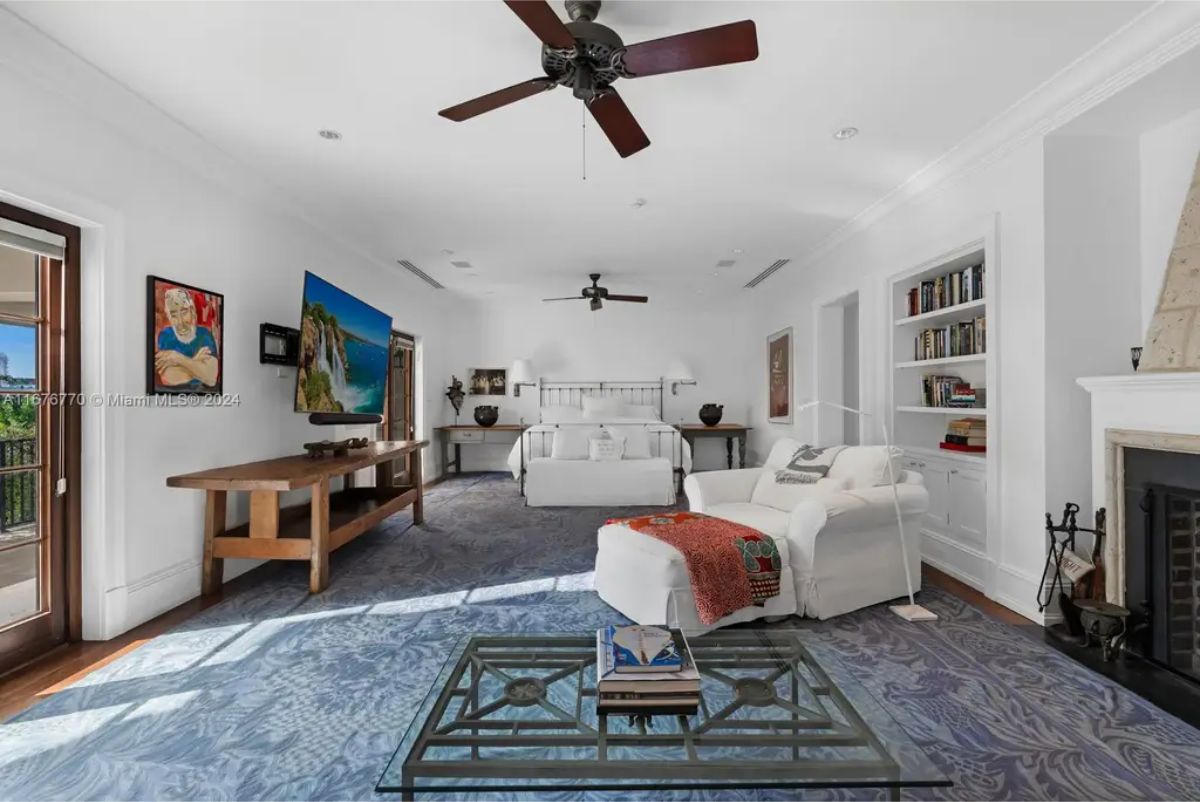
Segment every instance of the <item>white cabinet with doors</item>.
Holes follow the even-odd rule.
[[[984,588],[987,569],[986,517],[987,513],[986,468],[982,460],[929,455],[910,452],[902,460],[903,469],[921,473],[930,498],[929,508],[922,520],[922,558],[933,566],[977,588]]]

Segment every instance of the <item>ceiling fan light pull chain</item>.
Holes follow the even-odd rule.
[[[586,182],[586,126],[587,110],[586,105],[581,105],[581,160],[582,180]]]

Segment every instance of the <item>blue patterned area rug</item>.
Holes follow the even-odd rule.
[[[580,632],[611,622],[615,614],[589,589],[596,530],[604,518],[621,510],[523,508],[512,481],[489,475],[449,481],[427,495],[427,525],[413,529],[406,511],[333,555],[331,589],[316,597],[306,593],[307,566],[292,565],[254,588],[209,609],[0,726],[0,799],[373,799],[373,787],[455,639],[471,632]],[[827,622],[789,621],[825,640],[954,782],[955,788],[906,792],[905,798],[984,799],[1200,799],[1200,732],[1016,630],[945,593],[926,589],[921,600],[941,616],[937,623],[908,624],[879,606]]]

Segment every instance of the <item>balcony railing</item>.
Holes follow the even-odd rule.
[[[37,469],[26,471],[0,474],[0,533],[35,522],[37,514]],[[36,464],[38,460],[36,438],[0,440],[0,468]]]

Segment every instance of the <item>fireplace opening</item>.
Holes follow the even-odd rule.
[[[1127,448],[1125,455],[1126,522],[1125,531],[1125,600],[1133,614],[1132,629],[1127,645],[1139,654],[1200,683],[1200,496],[1200,455]]]

